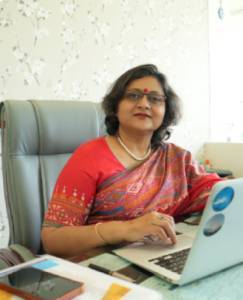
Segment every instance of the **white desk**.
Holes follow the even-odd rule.
[[[163,299],[167,300],[239,300],[243,299],[243,264],[242,264],[226,270],[196,281],[190,284],[180,287],[176,287],[157,277],[153,276],[145,280],[141,285],[159,291],[163,295]],[[91,262],[110,269],[114,271],[126,266],[130,263],[112,254],[105,253],[81,263],[86,266]]]
[[[154,289],[163,295],[163,299],[174,300],[239,300],[243,299],[243,264],[238,265],[205,278],[196,281],[181,287],[177,287],[155,276],[150,277],[141,283],[142,286]],[[116,271],[131,264],[115,255],[108,253],[104,253],[80,263],[87,266],[91,262],[109,269],[113,271]],[[176,227],[178,231],[183,231],[192,236],[196,235],[197,226],[189,226],[183,223],[179,223]]]

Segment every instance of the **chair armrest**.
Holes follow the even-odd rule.
[[[17,253],[18,253],[18,255],[22,258],[23,262],[36,258],[36,256],[32,251],[25,247],[19,244],[12,244],[8,247],[12,250]]]
[[[0,249],[0,270],[1,270],[8,267],[19,264],[32,259],[36,258],[36,257],[30,250],[23,246],[19,244],[13,244],[8,247],[9,248],[4,248]]]

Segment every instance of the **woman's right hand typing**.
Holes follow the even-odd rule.
[[[161,240],[162,242],[174,244],[176,243],[176,239],[175,226],[173,217],[169,216],[170,215],[163,214],[156,212],[152,212],[144,215],[135,219],[123,222],[123,226],[127,227],[124,231],[125,235],[124,239],[128,242],[135,242],[143,239],[149,236],[153,241],[153,237],[156,240]]]

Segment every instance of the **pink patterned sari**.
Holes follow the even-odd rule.
[[[95,198],[87,220],[88,225],[101,221],[118,220],[126,220],[138,217],[152,211],[157,211],[174,216],[190,213],[202,210],[204,207],[211,189],[214,184],[221,180],[216,174],[210,174],[206,173],[203,167],[193,160],[190,153],[172,144],[163,144],[144,163],[132,170],[126,170],[110,177],[99,185],[97,189]]]

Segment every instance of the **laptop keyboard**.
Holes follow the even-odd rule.
[[[153,262],[153,263],[169,270],[176,273],[181,274],[183,269],[188,255],[190,250],[190,247],[189,249],[185,249],[183,250],[159,257],[155,258],[149,260],[149,262]]]

